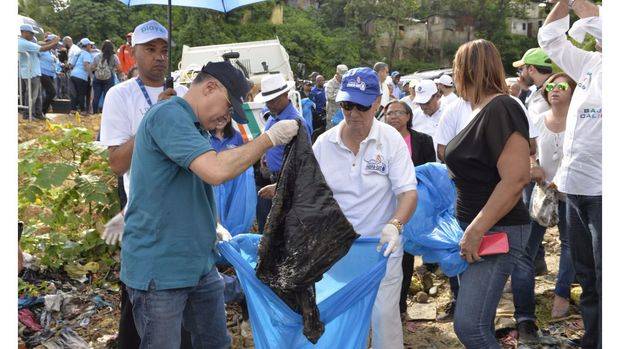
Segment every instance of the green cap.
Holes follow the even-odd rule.
[[[523,55],[522,59],[513,63],[513,67],[518,68],[524,65],[532,65],[546,67],[552,68],[552,61],[544,51],[540,48],[531,48]]]

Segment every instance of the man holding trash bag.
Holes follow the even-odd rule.
[[[250,90],[243,73],[228,62],[215,62],[204,66],[183,98],[173,96],[168,100],[154,105],[146,114],[139,127],[136,135],[131,165],[131,183],[121,259],[121,279],[126,285],[141,342],[141,348],[178,348],[180,344],[181,325],[191,333],[193,347],[226,348],[230,347],[230,338],[227,333],[222,279],[215,267],[215,242],[223,237],[216,233],[216,211],[212,187],[238,175],[258,160],[266,150],[276,145],[286,144],[297,134],[298,126],[295,120],[285,120],[278,123],[259,137],[243,146],[218,153],[213,151],[208,130],[212,129],[232,110],[235,121],[242,123],[247,122],[243,116],[242,98]]]
[[[415,210],[417,198],[415,171],[404,139],[394,128],[375,119],[374,116],[381,103],[381,94],[379,77],[370,67],[351,69],[344,75],[335,101],[343,108],[344,120],[320,136],[313,145],[313,150],[322,172],[337,202],[357,233],[363,236],[380,236],[379,249],[387,243],[384,255],[389,256],[386,273],[381,282],[373,308],[371,324],[373,333],[372,347],[382,349],[403,348],[403,338],[399,307],[400,291],[403,276],[401,267],[403,252],[400,233]],[[265,197],[272,197],[275,191],[275,184],[262,189],[258,194]]]

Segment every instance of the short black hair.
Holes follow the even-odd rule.
[[[553,72],[553,71],[552,67],[541,66],[537,65],[530,65],[532,66],[541,74],[552,74]]]

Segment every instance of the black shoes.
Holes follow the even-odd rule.
[[[517,325],[518,337],[519,343],[524,344],[535,344],[539,341],[538,328],[533,320],[526,320],[521,322]]]

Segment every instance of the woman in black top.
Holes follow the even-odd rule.
[[[471,122],[446,146],[445,159],[451,176],[455,181],[457,192],[456,214],[465,232],[461,242],[461,256],[471,264],[460,277],[460,286],[454,320],[454,329],[460,341],[468,348],[501,348],[495,339],[494,326],[495,311],[500,300],[504,286],[515,265],[527,260],[525,251],[530,231],[528,212],[521,199],[522,188],[530,182],[529,165],[528,124],[525,112],[519,103],[507,94],[504,72],[499,52],[491,42],[484,40],[475,40],[462,45],[457,52],[454,61],[454,76],[458,94],[471,103],[474,116]],[[507,232],[510,252],[481,258],[478,254],[483,235],[492,232]]]
[[[436,155],[433,143],[432,137],[426,134],[412,130],[412,111],[407,103],[400,101],[392,101],[386,105],[386,122],[390,125],[397,129],[404,139],[408,147],[413,164],[417,166],[430,162],[436,161]],[[401,316],[405,316],[407,307],[406,301],[413,274],[414,264],[414,256],[405,251],[402,259],[403,277],[399,306],[400,308]]]

